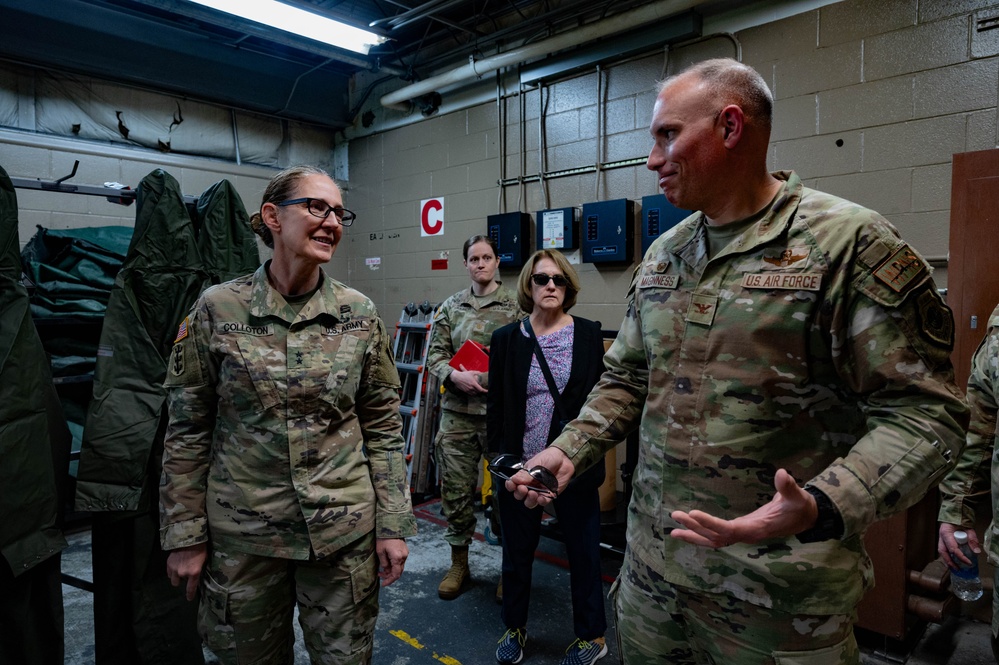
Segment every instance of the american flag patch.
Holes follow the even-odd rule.
[[[188,317],[185,318],[179,327],[176,339],[174,341],[174,345],[187,337],[189,331],[188,326]]]

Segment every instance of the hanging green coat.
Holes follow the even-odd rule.
[[[165,422],[165,394],[162,385],[176,329],[206,285],[254,271],[260,260],[242,201],[226,180],[211,186],[199,199],[197,216],[201,231],[188,213],[176,179],[158,169],[142,180],[138,188],[135,232],[125,262],[115,281],[103,326],[95,374],[94,394],[85,426],[78,478],[76,508],[91,511],[119,511],[148,510],[156,495]]]
[[[194,224],[184,204],[178,181],[158,168],[142,180],[138,187],[135,231],[124,263],[115,280],[104,321],[94,377],[94,392],[85,423],[78,476],[76,508],[91,511],[123,511],[144,510],[148,507],[149,490],[142,501],[152,446],[161,427],[165,395],[162,386],[175,323],[180,321],[206,281],[196,243]]]
[[[223,180],[212,185],[199,197],[196,210],[199,230],[198,243],[204,269],[208,273],[211,284],[217,284],[254,272],[260,264],[256,237],[250,229],[249,216],[238,193],[229,181]]]
[[[67,544],[59,527],[59,487],[67,472],[70,438],[52,382],[48,360],[30,315],[27,291],[20,282],[21,269],[16,195],[11,181],[6,172],[0,167],[0,526],[0,552],[16,577],[63,550]]]

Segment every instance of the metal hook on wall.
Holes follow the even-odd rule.
[[[51,182],[40,182],[41,187],[48,190],[67,191],[72,192],[77,190],[77,187],[70,185],[62,185],[63,182],[75,176],[79,165],[79,160],[75,160],[72,170],[69,174]]]

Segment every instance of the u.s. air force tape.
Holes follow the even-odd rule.
[[[821,287],[822,273],[779,273],[767,272],[765,273],[747,273],[743,275],[742,287],[752,289],[772,289],[818,291]]]

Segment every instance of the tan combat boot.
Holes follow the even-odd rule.
[[[452,559],[451,566],[438,588],[438,594],[441,599],[450,600],[457,598],[463,591],[470,578],[470,573],[468,565],[468,546],[458,546],[452,545]]]

